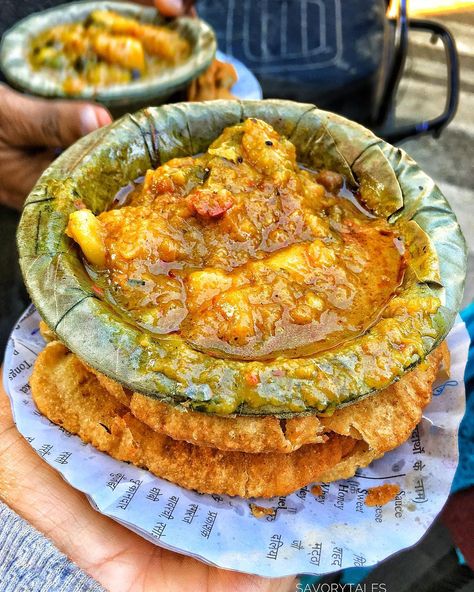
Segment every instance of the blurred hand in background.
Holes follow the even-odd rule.
[[[59,150],[66,148],[83,136],[111,122],[112,118],[105,108],[85,102],[31,98],[14,91],[0,82],[0,204],[20,210],[25,199],[42,173],[57,155]],[[159,11],[166,16],[172,17],[184,14],[195,14],[192,0],[136,0],[142,4],[154,4]]]
[[[174,17],[179,16],[185,14],[195,14],[194,3],[193,1],[185,0],[154,0],[154,3],[159,12],[166,16],[170,17]]]
[[[16,92],[0,83],[0,203],[20,210],[26,197],[44,170],[57,155],[59,149],[64,149],[81,137],[111,122],[111,117],[106,109],[97,105],[82,102],[31,98]]]

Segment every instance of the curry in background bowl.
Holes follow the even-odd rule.
[[[178,408],[220,415],[264,415],[287,418],[307,413],[326,413],[369,394],[378,393],[416,367],[443,340],[452,325],[462,297],[466,259],[465,244],[454,214],[437,187],[402,150],[396,149],[353,122],[308,105],[282,101],[221,101],[148,108],[78,141],[47,170],[26,202],[18,237],[21,265],[30,294],[42,317],[61,341],[91,368],[140,394]]]
[[[82,2],[62,6],[30,16],[17,24],[4,35],[0,55],[1,68],[11,84],[33,94],[52,97],[91,98],[111,108],[132,108],[154,102],[160,102],[198,77],[211,64],[216,48],[214,34],[208,25],[201,20],[181,17],[169,22],[160,17],[154,9],[121,2]]]
[[[139,79],[160,74],[167,69],[185,60],[190,54],[190,43],[176,31],[168,27],[141,23],[135,19],[123,16],[113,11],[95,10],[83,21],[56,26],[46,30],[33,39],[29,56],[30,62],[36,71],[42,71],[45,76],[59,76],[62,80],[63,90],[70,95],[76,95],[89,86],[99,89],[116,84],[126,84]]]

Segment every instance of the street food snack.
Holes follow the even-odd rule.
[[[50,331],[52,341],[38,358],[31,380],[33,396],[42,414],[117,458],[145,467],[159,476],[198,491],[249,497],[283,495],[311,482],[344,479],[405,441],[418,423],[445,353],[444,339],[460,302],[465,265],[464,243],[454,216],[438,190],[411,160],[355,124],[309,106],[277,101],[219,101],[207,104],[184,104],[142,111],[78,143],[37,186],[25,209],[19,232],[21,263],[30,292]]]
[[[188,101],[199,101],[221,99],[235,99],[236,97],[232,94],[231,90],[238,79],[237,72],[232,64],[215,59],[207,70],[197,78],[190,83],[187,94]]]
[[[79,244],[89,264],[94,266],[96,283],[140,326],[157,335],[176,335],[199,351],[236,360],[272,360],[280,356],[296,359],[333,348],[364,333],[381,317],[401,286],[409,255],[401,237],[404,229],[379,218],[370,217],[354,204],[349,190],[341,197],[344,180],[341,174],[325,170],[315,173],[297,167],[295,147],[263,121],[252,118],[226,129],[201,156],[172,159],[155,170],[148,170],[144,179],[125,200],[97,216],[81,205],[70,215],[66,233]],[[240,378],[244,389],[257,386],[258,370],[241,366]],[[435,301],[429,305],[436,311]]]
[[[210,26],[201,19],[181,16],[171,20],[163,17],[153,7],[131,2],[113,1],[82,1],[59,6],[30,15],[17,23],[3,35],[0,50],[0,67],[6,79],[13,86],[34,95],[59,98],[92,99],[109,108],[115,117],[151,104],[160,104],[177,92],[185,93],[190,84],[211,66],[216,52],[216,42],[214,33]],[[224,76],[221,83],[226,84],[228,77]]]
[[[41,412],[52,421],[115,458],[146,468],[156,475],[188,488],[204,493],[236,495],[243,497],[270,497],[289,494],[313,481],[330,481],[353,476],[358,468],[366,466],[407,439],[421,418],[422,411],[431,398],[431,388],[443,354],[439,349],[429,355],[426,362],[401,380],[375,396],[334,412],[331,418],[318,417],[323,436],[318,443],[305,444],[290,452],[255,453],[249,437],[249,451],[223,451],[221,446],[202,445],[195,433],[189,430],[187,438],[172,438],[163,431],[149,428],[150,421],[141,421],[125,399],[116,398],[116,391],[105,388],[96,374],[92,372],[60,342],[54,340],[41,352],[36,362],[30,381],[34,400]],[[246,421],[265,427],[266,418],[218,418],[222,423],[228,422],[227,438]],[[305,417],[293,419],[293,423],[304,422]]]
[[[55,76],[60,78],[66,94],[73,95],[79,93],[87,86],[99,88],[115,84],[125,84],[135,80],[155,75],[183,61],[190,53],[191,48],[189,42],[176,31],[168,26],[142,23],[133,18],[123,16],[116,12],[108,10],[93,10],[89,15],[80,21],[53,26],[35,36],[31,42],[29,58],[34,70],[43,72],[44,76]]]
[[[420,350],[442,301],[433,293],[410,286],[409,274],[418,263],[420,248],[424,257],[432,257],[430,239],[417,230],[413,240],[411,222],[390,222],[363,209],[340,173],[325,169],[314,172],[297,164],[295,146],[263,120],[252,118],[226,128],[201,156],[176,158],[146,172],[143,182],[137,183],[97,216],[78,199],[65,231],[81,248],[97,290],[133,324],[144,330],[144,338],[158,338],[164,353],[151,364],[167,376],[178,376],[182,389],[207,388],[215,395],[206,406],[199,396],[188,402],[188,407],[224,415],[235,413],[244,405],[261,414],[269,403],[261,396],[262,384],[282,392],[270,394],[272,406],[278,411],[324,411],[341,397],[334,383],[343,378],[344,370],[326,380],[324,398],[314,396],[321,383],[317,367],[322,355],[347,350],[357,340],[363,343],[359,360],[366,368],[368,386],[376,388],[391,380]],[[381,365],[379,358],[389,353],[391,361]],[[221,381],[226,372],[229,378],[227,385]]]

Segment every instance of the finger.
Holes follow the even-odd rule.
[[[174,17],[182,15],[185,13],[185,4],[184,0],[154,0],[155,5],[158,11],[164,15],[170,17]]]
[[[4,188],[0,187],[0,205],[5,206],[18,211],[21,211],[24,201],[24,194],[16,191],[6,191]]]
[[[88,573],[97,579],[108,590],[159,590],[163,592],[223,592],[229,590],[237,592],[289,592],[292,588],[292,578],[267,579],[209,567],[194,559],[159,548],[94,510],[83,494],[72,488],[50,467],[34,451],[14,427],[8,399],[0,383],[0,497],[14,510],[51,539],[56,546]]]
[[[197,16],[197,12],[195,6],[195,0],[183,0],[184,10],[184,14],[186,15],[193,16]]]
[[[111,116],[105,108],[93,104],[71,101],[38,99],[27,97],[3,87],[0,93],[0,139],[6,144],[13,146],[36,146],[67,147],[81,137],[111,122]]]
[[[39,177],[55,157],[53,150],[43,150],[34,154],[29,154],[18,148],[0,148],[0,203],[16,209],[21,209],[26,198],[36,183]]]

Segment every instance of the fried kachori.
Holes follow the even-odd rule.
[[[230,433],[241,431],[240,445],[250,442],[252,430],[259,435],[261,444],[271,442],[273,432],[278,443],[285,434],[284,422],[278,420],[280,433],[271,429],[265,434],[268,418],[251,418],[252,424],[241,423],[249,418],[218,418],[195,412],[184,413],[173,409],[164,410],[160,405],[155,409],[158,419],[154,418],[152,410],[146,415],[140,405],[133,405],[134,394],[129,394],[119,385],[92,371],[58,341],[51,341],[39,355],[30,381],[33,397],[41,413],[57,424],[115,458],[146,468],[158,476],[199,492],[238,495],[244,497],[268,497],[287,494],[313,481],[328,481],[352,476],[359,467],[364,466],[405,441],[421,418],[422,410],[431,399],[431,388],[443,355],[441,347],[434,351],[425,362],[395,384],[373,396],[336,411],[330,416],[311,417],[317,423],[318,443],[307,443],[286,452],[246,452],[220,449],[210,445],[210,440],[218,442],[218,434],[228,434],[226,441],[233,445]],[[193,429],[193,443],[166,435],[170,431],[182,435]],[[294,432],[298,433],[298,422],[302,423],[304,433],[308,417],[292,418]],[[210,420],[215,420],[217,426],[211,438],[206,432]]]
[[[179,485],[203,492],[249,497],[283,495],[309,483],[346,478],[404,442],[421,419],[446,348],[443,343],[459,307],[463,254],[462,237],[438,231],[452,215],[431,183],[412,162],[362,128],[313,107],[280,102],[222,103],[169,106],[160,110],[149,109],[123,120],[91,146],[73,150],[67,177],[58,169],[39,187],[21,222],[19,240],[22,265],[33,300],[50,329],[48,347],[39,355],[31,378],[32,394],[42,414],[115,458],[129,461]],[[453,247],[461,264],[454,267]],[[442,226],[435,212],[443,215]]]

